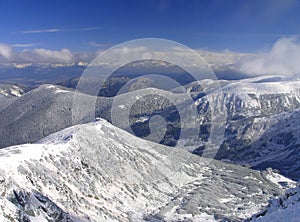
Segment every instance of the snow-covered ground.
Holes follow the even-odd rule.
[[[51,135],[35,144],[28,144],[5,148],[0,150],[0,221],[22,220],[41,221],[48,219],[63,221],[194,221],[221,221],[225,219],[239,221],[246,219],[263,209],[268,203],[268,199],[283,194],[284,188],[266,172],[255,171],[239,166],[199,157],[184,150],[167,147],[137,138],[126,132],[113,126],[104,120],[72,127]]]
[[[8,84],[0,84],[0,95],[6,96],[7,97],[11,97],[11,96],[15,97],[19,97],[24,94],[24,90],[20,87],[16,85]]]
[[[251,221],[260,222],[299,222],[300,218],[300,187],[299,187],[288,190],[285,195],[277,199],[271,201],[270,205],[264,210],[258,214],[253,217]]]

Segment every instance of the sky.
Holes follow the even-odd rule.
[[[300,0],[294,0],[123,0],[91,1],[65,0],[55,1],[39,0],[35,1],[31,0],[18,1],[12,0],[0,0],[0,44],[8,46],[17,51],[38,49],[57,50],[67,49],[71,51],[86,52],[105,49],[122,42],[139,38],[146,38],[153,37],[173,40],[192,48],[217,51],[228,50],[239,52],[258,52],[271,48],[275,41],[283,37],[297,36],[300,32]]]

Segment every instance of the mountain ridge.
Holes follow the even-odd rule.
[[[150,221],[155,219],[161,221],[168,221],[185,219],[189,221],[207,218],[214,221],[219,221],[223,218],[240,221],[250,216],[266,205],[268,198],[283,194],[283,187],[269,179],[267,174],[234,165],[195,156],[184,150],[167,147],[137,138],[126,132],[113,126],[104,120],[96,122],[72,127],[53,134],[35,144],[28,144],[6,148],[0,150],[1,182],[1,190],[5,191],[1,197],[0,215],[6,218],[18,218],[18,214],[28,218],[33,217],[44,217],[51,215],[68,215],[83,221],[128,221],[133,220]],[[44,199],[47,203],[45,211],[41,211],[37,202],[31,203],[36,198]],[[31,197],[21,206],[19,202],[26,193]],[[55,214],[50,209],[56,209]]]

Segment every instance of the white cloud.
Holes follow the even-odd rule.
[[[15,44],[10,44],[10,46],[14,47],[25,48],[34,46],[37,44],[22,44],[19,43]]]
[[[9,60],[11,58],[12,54],[12,50],[10,46],[6,44],[1,44],[0,42],[0,59],[1,61],[1,57],[6,60]]]
[[[241,71],[248,74],[276,74],[290,76],[296,75],[300,74],[300,43],[299,38],[295,37],[290,37],[288,38],[282,38],[276,41],[272,47],[269,51],[257,54],[257,55],[242,59],[239,63],[238,66]]]
[[[0,43],[0,63],[8,65],[11,64],[21,64],[28,63],[37,64],[41,63],[58,64],[70,64],[82,62],[85,63],[89,63],[101,53],[105,52],[107,51],[103,49],[93,52],[75,52],[68,49],[52,50],[41,48],[26,48],[32,46],[32,44],[13,44],[9,45]],[[157,47],[152,49],[147,46],[130,44],[126,46],[112,48],[106,56],[104,61],[100,61],[94,62],[94,65],[116,66],[120,66],[124,65],[123,62],[130,61],[134,58],[141,60],[155,57],[165,61],[173,61],[174,56],[180,58],[180,61],[177,61],[178,63],[193,67],[199,60],[193,53],[187,52],[182,48],[179,47],[175,48],[171,48]],[[210,64],[232,64],[242,55],[240,54],[228,51],[222,52],[211,52],[200,50],[195,50]],[[17,48],[26,47],[22,50],[17,50]],[[127,57],[127,61],[123,59]]]
[[[25,34],[41,33],[51,33],[63,31],[60,29],[44,29],[42,30],[26,30],[20,31],[20,33]]]
[[[82,62],[89,62],[97,55],[94,53],[87,53],[73,52],[68,49],[55,50],[43,49],[45,48],[31,49],[32,50],[26,49],[19,51],[15,50],[14,47],[28,47],[32,44],[15,44],[9,45],[0,43],[0,63],[4,64],[17,64],[30,63],[37,64],[41,63],[60,64],[68,64]]]
[[[28,30],[24,30],[17,32],[19,33],[24,34],[28,34],[45,33],[49,33],[64,32],[68,32],[85,31],[93,31],[98,30],[103,28],[101,27],[85,27],[83,28],[66,29],[55,28],[47,29]]]
[[[74,58],[70,50],[69,49],[53,50],[49,50],[41,48],[39,49],[34,49],[34,50],[29,52],[30,58],[41,62],[54,63],[70,63],[74,62]]]

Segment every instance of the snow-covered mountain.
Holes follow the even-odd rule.
[[[249,165],[258,169],[264,169],[271,167],[278,170],[285,175],[296,180],[300,178],[299,151],[300,144],[298,139],[300,135],[298,120],[299,118],[300,96],[299,91],[300,85],[300,81],[283,81],[280,77],[272,76],[235,81],[220,81],[204,80],[200,82],[194,82],[186,87],[195,100],[194,104],[187,105],[180,93],[166,96],[177,102],[176,107],[184,107],[182,113],[189,113],[193,105],[196,105],[201,118],[197,124],[200,126],[201,132],[200,136],[203,140],[203,146],[191,152],[201,155],[206,145],[206,141],[210,133],[211,117],[211,107],[213,107],[215,115],[222,115],[225,111],[227,115],[224,140],[215,158],[237,163]],[[169,133],[176,133],[176,127],[180,128],[178,121],[188,129],[196,122],[190,118],[186,123],[182,123],[184,117],[179,121],[175,111],[169,108],[173,105],[162,101],[161,99],[161,104],[168,108],[165,111],[159,107],[152,113],[157,114],[157,110],[163,110],[160,114],[168,119],[173,121],[174,126]],[[136,119],[138,116],[151,118],[152,114],[149,110],[156,108],[153,106],[143,113],[143,107],[146,107],[145,103],[137,103],[137,111],[133,115]],[[172,145],[174,137],[169,137],[168,140],[162,140],[163,143]],[[210,91],[216,87],[218,83],[222,87],[222,91]],[[209,102],[207,95],[213,98]],[[140,126],[146,123],[136,122]],[[136,131],[141,132],[140,128],[137,127]],[[184,106],[180,106],[183,102]]]
[[[0,110],[4,109],[6,107],[19,97],[23,95],[25,92],[23,88],[17,85],[13,84],[0,84]]]
[[[34,142],[50,134],[58,131],[72,125],[72,106],[74,91],[69,89],[53,85],[42,85],[35,89],[12,101],[0,110],[0,147],[4,147],[17,144],[21,144],[30,142]],[[105,98],[99,98],[96,105],[98,107],[97,110],[101,113],[108,109],[107,104],[109,99]],[[85,121],[94,121],[88,119]],[[90,98],[86,96],[87,100]]]
[[[282,195],[284,190],[281,184],[293,185],[293,182],[273,172],[251,170],[240,166],[203,158],[191,154],[184,150],[167,147],[137,138],[103,120],[93,123],[75,126],[61,131],[47,137],[34,144],[27,144],[0,149],[0,217],[1,221],[134,221],[241,221],[250,217],[267,205],[269,198]]]
[[[298,121],[299,117],[300,97],[299,93],[300,81],[274,81],[273,77],[271,81],[256,78],[250,81],[245,80],[228,83],[222,80],[223,90],[222,94],[216,92],[213,106],[217,110],[227,110],[227,119],[224,140],[216,156],[217,159],[228,160],[235,163],[243,164],[247,164],[258,169],[264,169],[271,167],[278,170],[285,175],[296,180],[300,178],[299,151],[300,145],[298,139],[300,134]],[[207,102],[205,96],[198,99],[200,111],[203,110],[203,115],[207,115],[206,106]],[[206,121],[209,125],[210,120],[208,116]],[[201,149],[194,151],[194,153],[201,152]]]
[[[123,110],[131,108],[132,121],[132,125],[138,132],[147,134],[147,125],[149,121],[140,122],[139,119],[147,117],[149,119],[154,115],[158,114],[164,117],[172,127],[167,133],[171,134],[161,142],[167,145],[173,145],[176,141],[176,136],[179,131],[175,129],[188,130],[193,127],[200,126],[200,136],[203,142],[203,146],[193,151],[195,153],[201,155],[209,136],[212,118],[212,107],[214,111],[214,116],[221,116],[226,115],[224,140],[217,154],[216,158],[221,159],[227,159],[233,161],[237,160],[237,155],[248,146],[257,141],[276,125],[280,126],[279,122],[284,122],[292,112],[300,107],[300,95],[299,93],[300,81],[281,81],[279,77],[277,78],[270,76],[269,77],[257,78],[235,81],[226,81],[204,80],[190,84],[186,88],[194,101],[188,103],[185,96],[175,90],[173,94],[163,94],[154,101],[154,99],[147,101],[142,99],[136,103],[134,108],[128,107],[124,104]],[[180,118],[177,111],[188,115],[196,106],[199,116],[197,121],[190,118]],[[127,98],[138,93],[135,92],[126,94]],[[249,156],[244,156],[244,160],[249,160]],[[294,129],[290,128],[284,128],[288,131]],[[173,104],[169,101],[176,101]],[[222,86],[222,91],[218,86]]]
[[[264,169],[267,167],[271,167],[278,170],[285,175],[296,180],[300,179],[300,139],[299,141],[300,129],[299,123],[300,115],[300,110],[298,109],[292,112],[287,112],[273,116],[270,119],[266,119],[261,123],[266,126],[268,124],[270,125],[264,132],[259,139],[243,149],[236,155],[235,160],[236,163],[244,163],[249,164],[256,169]]]
[[[252,217],[249,221],[258,222],[298,222],[300,217],[300,187],[299,187],[288,190],[285,194],[285,195],[277,199],[270,201],[270,203],[268,207]]]
[[[24,91],[20,86],[11,84],[0,84],[0,95],[7,97],[19,97],[25,93]]]
[[[204,80],[192,83],[181,89],[175,89],[171,92],[153,88],[141,89],[109,98],[99,97],[96,103],[95,111],[97,116],[111,121],[111,105],[114,100],[118,100],[121,109],[120,115],[129,113],[130,128],[121,124],[117,126],[127,130],[131,130],[139,136],[146,138],[149,134],[149,120],[156,115],[160,115],[168,122],[168,128],[164,137],[160,142],[166,145],[175,146],[181,130],[186,132],[196,127],[200,127],[200,137],[203,143],[199,148],[192,150],[188,147],[186,149],[196,154],[201,155],[207,143],[207,139],[210,134],[211,118],[211,107],[214,108],[215,115],[222,115],[227,114],[224,139],[216,156],[217,159],[227,160],[236,163],[248,164],[259,169],[265,169],[269,167],[273,167],[291,178],[298,178],[300,168],[294,163],[298,161],[297,156],[299,144],[295,138],[300,137],[297,122],[297,113],[293,111],[300,108],[300,96],[299,91],[300,81],[283,81],[280,77],[268,76],[236,81],[216,80]],[[74,90],[52,85],[43,85],[14,100],[8,105],[0,109],[0,146],[2,147],[36,141],[50,134],[72,125],[72,107]],[[195,107],[199,113],[199,117],[196,121],[188,115]],[[166,129],[158,129],[158,134],[164,135]],[[222,90],[214,90],[218,85],[222,85]],[[191,138],[186,137],[187,144],[191,144]],[[194,99],[190,101],[185,98],[190,95]],[[138,95],[149,95],[141,98],[136,99]],[[95,119],[85,119],[84,122],[93,121]],[[133,106],[127,101],[136,101]],[[179,116],[179,111],[188,117]],[[213,100],[208,101],[208,94]],[[189,94],[182,93],[185,89]],[[91,97],[86,95],[87,101]],[[282,160],[286,164],[279,164]]]
[[[279,116],[280,113],[291,112],[300,107],[300,95],[298,90],[300,86],[300,82],[298,81],[261,82],[254,82],[238,81],[240,82],[231,83],[225,86],[222,94],[217,93],[215,96],[213,107],[217,107],[217,110],[227,110],[227,122],[225,134],[225,139],[221,149],[217,156],[220,159],[234,159],[236,154],[242,149],[256,141],[268,130],[276,124],[273,117],[279,114],[278,118],[284,118],[284,115]],[[199,99],[199,106],[205,104],[205,97]]]

